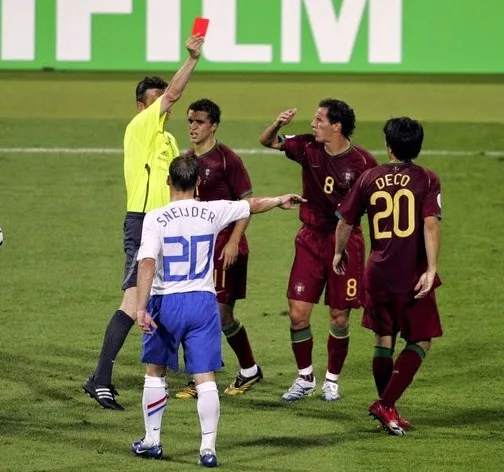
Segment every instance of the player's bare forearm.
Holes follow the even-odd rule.
[[[432,216],[424,219],[424,234],[425,246],[427,257],[428,266],[427,270],[432,273],[436,273],[437,272],[440,243],[441,234],[439,218]]]
[[[250,206],[250,213],[254,214],[266,212],[278,207],[285,210],[291,210],[296,209],[298,204],[305,203],[307,200],[296,194],[286,194],[286,195],[275,197],[252,197],[246,198]]]
[[[283,125],[276,120],[272,124],[267,127],[262,133],[260,137],[260,142],[263,146],[274,149],[279,149],[280,151],[282,145],[278,137],[278,132]]]
[[[289,124],[297,113],[297,108],[293,108],[282,112],[279,114],[275,121],[264,130],[260,137],[260,141],[263,146],[275,149],[282,149],[283,145],[278,136],[278,132],[282,126],[285,126]]]
[[[147,258],[143,259],[139,262],[137,280],[137,311],[146,310],[146,309],[150,295],[155,269],[155,259]]]
[[[353,226],[340,219],[337,225],[335,233],[335,254],[342,255],[344,251],[352,230]]]
[[[414,289],[418,293],[415,295],[415,299],[425,298],[432,289],[435,279],[437,270],[438,258],[440,243],[440,226],[438,218],[433,216],[430,216],[424,219],[424,239],[428,265],[427,269],[420,277]]]
[[[243,219],[236,221],[235,225],[231,234],[228,242],[238,245],[240,241],[244,235],[250,221],[250,218],[246,218],[248,219]]]
[[[250,213],[254,214],[266,212],[281,205],[281,197],[251,197],[245,199],[249,202],[250,208]]]

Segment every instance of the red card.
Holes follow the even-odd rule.
[[[199,35],[203,37],[205,37],[208,27],[209,23],[209,19],[200,17],[196,17],[194,21],[192,32],[192,35]]]

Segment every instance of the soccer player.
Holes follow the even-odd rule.
[[[167,402],[166,366],[178,371],[178,347],[183,346],[186,372],[193,376],[197,392],[197,407],[201,428],[200,463],[206,467],[215,467],[217,463],[215,447],[220,406],[214,371],[221,369],[221,324],[213,277],[213,254],[218,233],[234,221],[248,219],[251,213],[265,212],[276,207],[291,209],[303,199],[296,195],[268,198],[251,198],[240,201],[218,201],[204,202],[194,199],[194,193],[198,178],[198,159],[186,155],[174,159],[170,165],[168,181],[170,188],[171,203],[164,207],[147,213],[144,222],[139,253],[137,312],[139,326],[144,331],[142,361],[147,364],[142,401],[145,426],[145,437],[130,446],[137,456],[159,459],[163,456],[160,435],[162,418]]]
[[[369,407],[369,411],[391,434],[400,435],[410,426],[409,422],[399,416],[395,404],[412,381],[431,345],[431,339],[443,335],[434,290],[442,284],[437,274],[440,239],[440,182],[438,176],[429,170],[416,165],[413,161],[420,153],[423,139],[423,129],[420,123],[407,117],[390,119],[386,122],[384,130],[389,162],[369,170],[362,175],[339,208],[338,215],[341,220],[336,229],[334,268],[338,274],[345,274],[345,261],[344,250],[353,227],[367,211],[370,229],[371,251],[366,268],[364,281],[365,293],[365,307],[362,324],[376,334],[376,344],[372,367],[379,398]],[[406,342],[405,348],[393,363],[393,355],[396,338],[399,332]]]
[[[334,254],[334,231],[338,221],[335,210],[359,176],[366,170],[378,164],[370,153],[350,140],[355,127],[355,116],[353,111],[345,102],[334,99],[325,99],[320,102],[311,124],[313,133],[293,136],[278,135],[280,128],[290,123],[297,110],[293,109],[281,113],[273,123],[265,129],[259,140],[265,146],[284,151],[286,157],[299,163],[302,168],[303,196],[308,201],[300,206],[300,218],[303,224],[295,239],[295,257],[290,275],[287,294],[289,305],[291,342],[298,369],[298,376],[283,396],[284,401],[294,401],[314,393],[316,384],[312,362],[313,339],[310,324],[311,314],[325,287],[325,302],[329,307],[329,331],[327,343],[328,362],[322,389],[322,400],[333,401],[340,399],[340,393],[338,381],[349,348],[349,311],[360,306],[361,280],[364,262],[364,243],[360,226],[355,225],[347,248],[351,255],[350,264],[345,275],[337,276],[331,268]]]
[[[112,384],[112,372],[114,362],[128,334],[136,319],[137,271],[137,263],[136,258],[140,243],[142,224],[146,212],[166,205],[169,201],[169,195],[166,183],[166,177],[170,162],[180,153],[177,144],[172,134],[164,132],[165,122],[174,105],[180,98],[197,64],[203,39],[199,36],[192,36],[185,42],[189,56],[173,78],[169,85],[158,77],[146,77],[137,85],[136,96],[138,113],[127,126],[124,138],[124,170],[127,195],[127,211],[124,224],[125,275],[122,287],[124,291],[122,303],[111,319],[106,330],[99,360],[93,375],[89,377],[83,386],[84,391],[98,402],[102,407],[115,410],[125,409],[115,400],[117,392]]]
[[[248,245],[244,233],[249,221],[245,219],[236,222],[223,229],[217,238],[214,256],[214,276],[223,332],[230,346],[236,355],[241,368],[235,379],[224,392],[230,395],[243,394],[262,379],[263,375],[260,367],[256,364],[245,327],[234,315],[235,300],[244,299],[246,295],[248,255]],[[201,99],[190,104],[187,111],[190,139],[193,145],[193,150],[189,151],[188,155],[197,157],[199,164],[199,184],[196,188],[196,195],[200,201],[228,200],[239,200],[252,195],[252,186],[248,173],[239,156],[228,147],[215,139],[215,133],[220,123],[221,111],[217,104],[207,99]],[[176,398],[195,398],[197,393],[193,382],[189,382],[188,386],[176,394]]]

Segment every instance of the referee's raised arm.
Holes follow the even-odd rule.
[[[186,46],[189,56],[181,67],[173,77],[170,83],[164,93],[161,99],[161,106],[160,113],[163,114],[169,112],[174,104],[180,99],[185,88],[195,68],[200,56],[200,49],[204,41],[203,36],[191,36],[186,42]]]
[[[121,304],[110,320],[105,332],[101,353],[96,367],[92,375],[83,383],[83,390],[104,408],[115,410],[125,409],[115,399],[117,392],[112,383],[112,374],[115,360],[130,330],[137,318],[137,273],[138,269],[137,256],[140,247],[143,222],[146,212],[167,205],[170,199],[167,183],[168,170],[171,163],[180,153],[175,137],[165,130],[165,122],[173,106],[180,98],[191,77],[200,56],[200,49],[204,41],[202,36],[197,35],[189,38],[186,43],[189,56],[174,76],[169,84],[159,77],[146,77],[137,84],[136,91],[136,105],[138,113],[127,125],[124,137],[124,174],[126,190],[126,215],[123,226],[124,236],[123,242],[125,255],[124,277],[122,285],[123,297]]]

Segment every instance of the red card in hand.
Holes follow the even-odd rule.
[[[209,23],[209,19],[200,17],[196,17],[194,21],[192,32],[192,35],[199,35],[203,37],[205,37],[208,27]]]

